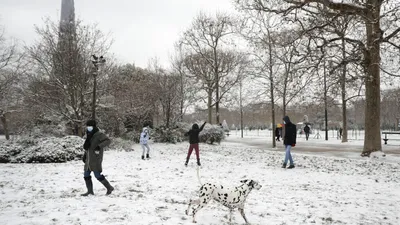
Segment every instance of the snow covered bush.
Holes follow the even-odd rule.
[[[200,140],[200,142],[211,144],[217,143],[219,144],[225,137],[224,129],[219,126],[215,125],[211,125],[207,124],[202,131],[199,136]]]
[[[122,135],[121,134],[121,138],[127,141],[129,141],[133,143],[133,142],[135,143],[139,143],[140,139],[140,134],[141,132],[135,130],[133,131],[127,132]]]
[[[109,147],[109,149],[117,150],[122,151],[120,150],[127,151],[131,151],[133,143],[136,143],[132,140],[123,138],[119,137],[120,138],[116,138],[112,139],[112,141]]]
[[[82,158],[84,152],[82,147],[83,145],[84,139],[74,136],[67,136],[62,138],[52,137],[44,137],[40,138],[26,137],[21,138],[11,141],[0,143],[0,163],[56,163],[65,162]]]
[[[66,127],[65,125],[60,123],[61,124],[42,124],[35,126],[32,128],[23,132],[24,135],[27,135],[33,138],[48,137],[61,137],[65,136],[66,132]]]
[[[169,143],[173,143],[182,142],[184,139],[184,130],[179,126],[177,126],[173,128],[168,128],[164,126],[158,126],[160,127],[156,127],[150,135],[150,138],[153,138],[154,142]]]

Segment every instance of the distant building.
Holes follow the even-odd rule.
[[[60,27],[60,31],[63,31],[63,29],[67,29],[71,26],[75,26],[75,15],[74,0],[62,0],[61,9]]]

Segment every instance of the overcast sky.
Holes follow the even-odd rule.
[[[167,65],[169,61],[169,55],[173,53],[173,44],[179,39],[179,35],[187,28],[189,27],[193,19],[200,10],[207,12],[213,13],[217,11],[229,12],[233,12],[232,0],[75,0],[75,8],[76,18],[83,20],[87,24],[97,23],[99,28],[105,33],[111,32],[114,40],[114,44],[111,50],[116,56],[116,58],[124,63],[134,63],[138,66],[142,67],[146,67],[149,59],[157,56],[163,65]],[[0,0],[0,25],[5,28],[6,35],[14,37],[28,44],[33,42],[36,37],[34,30],[34,24],[43,24],[43,18],[49,17],[57,21],[59,20],[61,7],[61,0]]]

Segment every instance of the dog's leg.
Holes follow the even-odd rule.
[[[208,196],[204,196],[197,200],[198,202],[197,201],[198,205],[196,209],[195,207],[193,210],[193,223],[196,223],[195,217],[196,213],[206,205],[211,199],[211,195],[206,195]]]
[[[189,211],[192,203],[192,201],[190,198],[187,210],[185,210],[185,214],[188,215],[189,215]]]
[[[232,216],[234,208],[233,210],[233,208],[229,208],[229,224],[231,225],[232,223]]]
[[[187,210],[185,210],[186,215],[189,215],[190,209],[190,208],[192,204],[194,205],[198,204],[197,205],[199,204],[199,199],[194,200],[190,199]]]
[[[246,224],[249,224],[244,211],[244,208],[240,208],[238,209],[240,213],[244,219]]]

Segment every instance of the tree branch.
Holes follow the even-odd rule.
[[[400,31],[400,28],[397,28],[396,30],[384,38],[383,38],[382,42],[387,42],[392,38],[397,35]]]
[[[330,0],[305,0],[301,1],[297,0],[283,0],[286,2],[292,4],[304,6],[305,4],[314,3],[318,3],[323,5],[329,8],[330,9],[339,11],[343,13],[353,13],[360,16],[364,16],[366,13],[366,8],[361,7],[354,5],[351,4],[334,2]]]

